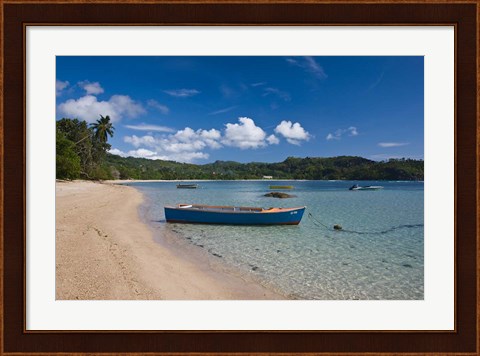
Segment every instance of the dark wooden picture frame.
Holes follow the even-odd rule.
[[[478,188],[478,29],[478,1],[409,2],[381,1],[333,3],[314,1],[290,3],[253,1],[249,3],[227,2],[221,3],[188,1],[182,2],[142,2],[73,1],[66,3],[55,1],[1,1],[2,32],[1,141],[2,219],[1,280],[0,297],[1,303],[1,354],[46,353],[186,353],[190,352],[213,353],[338,353],[448,353],[479,354],[478,281],[478,224],[477,201],[480,196]],[[231,332],[172,331],[156,332],[34,332],[25,330],[25,274],[26,200],[25,47],[24,31],[26,24],[37,25],[269,25],[455,25],[456,36],[455,121],[455,289],[456,324],[453,332],[418,331],[404,332],[325,332],[319,331],[299,332],[253,331]]]

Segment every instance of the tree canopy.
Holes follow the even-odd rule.
[[[206,179],[223,180],[246,179],[260,179],[264,176],[271,176],[275,179],[339,180],[424,180],[424,164],[423,160],[401,159],[393,159],[381,162],[372,161],[361,157],[347,156],[331,157],[327,158],[313,157],[300,158],[290,157],[282,162],[274,163],[262,163],[258,162],[246,163],[240,163],[232,161],[222,161],[201,165],[158,160],[150,160],[141,158],[123,157],[107,154],[106,163],[116,170],[120,179]]]
[[[108,139],[108,136],[113,137],[114,131],[115,130],[112,123],[110,122],[110,118],[108,115],[104,117],[105,116],[100,115],[100,119],[96,122],[91,124],[90,126],[94,131],[95,138],[100,142],[103,143],[107,143]]]
[[[109,136],[113,136],[114,129],[110,120],[109,115],[105,117],[101,116],[96,123],[89,125],[84,121],[76,119],[63,118],[56,122],[56,175],[57,179],[111,179],[112,175],[109,168],[105,163],[106,154],[111,147],[107,141]]]

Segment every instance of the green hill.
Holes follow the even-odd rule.
[[[230,161],[222,161],[201,165],[158,160],[152,160],[128,157],[124,158],[115,155],[107,154],[105,164],[114,179],[202,179],[217,179],[221,180],[240,179],[260,179],[264,176],[271,176],[275,179],[339,180],[424,180],[424,160],[402,159],[392,159],[388,161],[378,162],[355,156],[343,156],[326,158],[314,157],[298,158],[290,157],[282,162],[274,163],[263,163],[259,162],[241,163]]]

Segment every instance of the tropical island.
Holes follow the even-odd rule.
[[[107,138],[114,135],[114,128],[108,116],[101,116],[97,122],[89,125],[83,120],[64,118],[56,122],[56,179],[120,180],[179,180],[183,179],[200,180],[219,180],[260,179],[266,176],[274,179],[325,180],[424,180],[424,161],[406,158],[375,161],[356,156],[320,157],[288,157],[283,162],[269,163],[256,162],[244,163],[229,161],[217,161],[206,164],[197,164],[129,157],[121,157],[108,152],[111,148]]]
[[[55,291],[55,300],[271,300],[275,299],[332,300],[424,300],[424,56],[56,56],[56,78]],[[187,206],[245,207],[254,211],[288,208],[290,215],[309,209],[300,226],[243,227],[167,223],[166,206]],[[366,188],[356,194],[353,187]]]

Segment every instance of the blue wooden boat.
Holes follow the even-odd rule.
[[[254,207],[217,206],[180,204],[176,206],[164,206],[166,222],[179,223],[194,223],[215,224],[238,225],[299,225],[306,207],[284,208],[271,208],[267,209]]]

